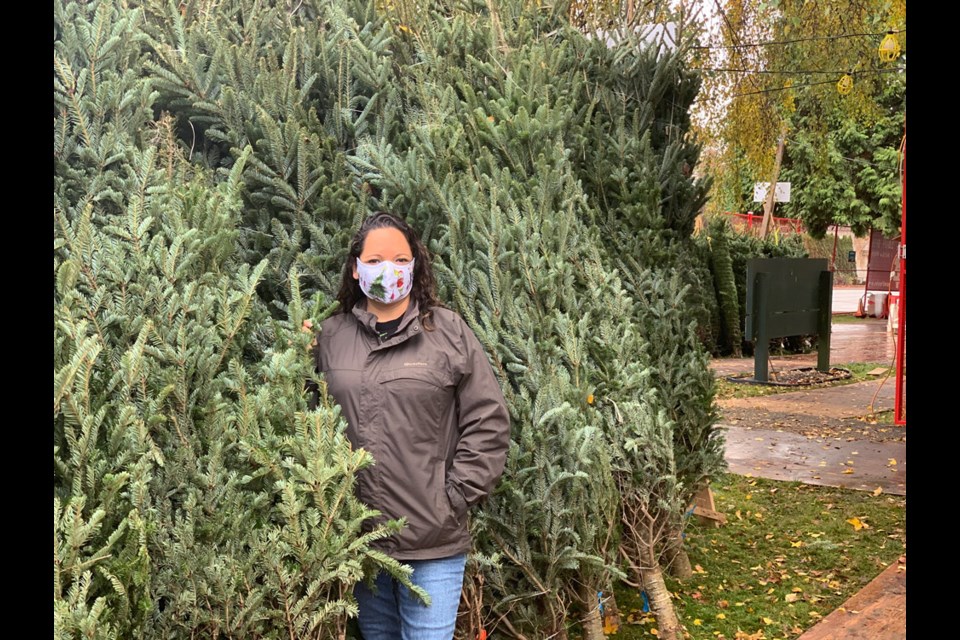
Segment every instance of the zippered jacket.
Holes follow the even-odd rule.
[[[323,322],[315,352],[317,369],[324,374],[328,391],[339,404],[348,423],[347,436],[354,447],[369,451],[376,463],[358,473],[357,486],[358,499],[383,515],[364,524],[369,528],[385,519],[405,518],[407,524],[400,533],[374,542],[374,547],[401,561],[443,558],[470,550],[467,510],[491,493],[503,470],[510,439],[509,417],[503,396],[487,356],[473,332],[458,314],[442,307],[432,309],[433,330],[423,329],[416,301],[412,299],[394,335],[383,340],[375,330],[376,316],[366,311],[363,300],[349,313],[339,313]]]

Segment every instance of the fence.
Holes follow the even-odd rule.
[[[743,214],[731,212],[725,212],[732,227],[742,233],[759,233],[760,228],[763,218],[763,214],[755,214],[749,213]],[[771,230],[776,229],[781,233],[803,233],[803,227],[802,222],[798,219],[772,216],[771,221]]]

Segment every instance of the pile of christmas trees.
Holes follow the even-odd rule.
[[[617,579],[628,576],[643,585],[657,614],[661,637],[680,637],[661,567],[683,568],[683,517],[694,493],[723,466],[713,410],[713,381],[700,339],[713,295],[708,267],[690,236],[707,187],[690,176],[699,151],[686,136],[698,79],[683,68],[682,51],[651,45],[633,32],[593,38],[571,25],[567,5],[508,0],[423,2],[205,0],[55,3],[55,402],[55,626],[61,637],[328,637],[345,633],[353,584],[379,566],[403,578],[405,568],[368,548],[373,536],[389,535],[397,523],[363,537],[358,524],[371,513],[352,497],[352,476],[371,459],[347,446],[338,409],[328,399],[309,411],[303,389],[311,373],[302,321],[329,315],[348,239],[366,213],[385,208],[411,219],[433,250],[443,299],[464,316],[485,346],[509,404],[514,431],[506,471],[496,493],[473,517],[475,544],[465,589],[462,638],[484,629],[518,637],[563,637],[574,624],[587,637],[602,636],[599,611]]]

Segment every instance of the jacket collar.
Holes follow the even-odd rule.
[[[415,299],[411,298],[409,304],[402,317],[394,336],[397,337],[405,333],[407,328],[412,324],[411,328],[415,331],[419,332],[420,328],[419,309],[418,303]],[[357,303],[352,309],[352,313],[360,325],[364,327],[373,335],[377,335],[376,327],[377,319],[375,315],[367,310],[367,301],[365,297]]]

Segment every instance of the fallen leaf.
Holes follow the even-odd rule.
[[[719,600],[716,605],[720,607],[721,608],[728,608],[730,603],[726,600]]]
[[[888,466],[894,466],[897,464],[897,460],[894,458],[889,458],[888,461]]]
[[[843,471],[843,474],[853,474],[854,472],[854,470],[848,468]]]
[[[873,495],[876,496],[882,495],[881,494],[883,490],[881,486],[880,488],[879,486],[873,491]]]
[[[774,623],[774,622],[771,618],[767,617],[763,617],[762,620],[765,623],[763,624],[770,625]]]
[[[790,603],[797,601],[799,599],[799,595],[796,593],[790,593],[785,595],[784,600],[785,602]]]
[[[704,574],[707,572],[698,564],[694,566],[694,571],[697,573]]]
[[[716,615],[716,618],[722,620],[726,618],[725,614],[721,613],[720,613]]]
[[[799,541],[793,542],[792,541],[791,546],[794,547],[802,547],[804,543],[803,542],[802,540],[797,540]]]
[[[649,633],[654,636],[658,636],[659,634],[658,630],[655,628],[649,630]]]
[[[859,531],[863,528],[869,528],[869,526],[856,517],[845,520],[854,527],[855,531]]]
[[[703,624],[701,619],[694,619],[693,624],[693,625],[698,626],[702,626],[702,624]]]

